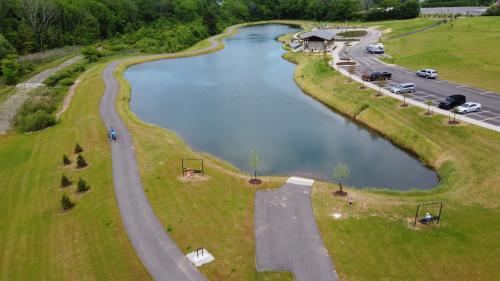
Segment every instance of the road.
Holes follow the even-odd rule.
[[[338,280],[337,274],[333,267],[332,261],[325,247],[317,227],[312,208],[310,196],[311,186],[287,183],[279,189],[271,191],[260,191],[256,193],[255,204],[255,224],[257,267],[257,271],[292,271],[296,281],[329,281]]]
[[[128,235],[137,254],[148,271],[155,280],[176,281],[197,281],[206,279],[188,260],[171,239],[155,215],[145,194],[138,169],[132,136],[117,112],[115,106],[119,90],[119,84],[113,73],[117,66],[123,61],[116,61],[109,64],[103,73],[103,79],[105,83],[105,92],[100,105],[100,113],[107,129],[113,125],[118,135],[118,141],[111,144],[114,187],[119,209]],[[217,36],[209,38],[210,46],[199,50],[165,55],[161,58],[167,58],[181,55],[190,56],[200,54],[215,49],[218,45]],[[229,28],[226,33],[232,32],[234,28]]]
[[[421,102],[425,102],[431,100],[434,106],[437,106],[438,102],[447,96],[455,94],[461,94],[465,95],[468,101],[481,103],[483,107],[482,111],[477,113],[470,113],[466,114],[467,117],[496,126],[500,126],[500,94],[455,83],[439,79],[428,79],[416,77],[415,72],[396,65],[389,65],[379,61],[380,55],[370,55],[365,52],[366,46],[371,43],[377,42],[382,34],[379,30],[369,29],[367,35],[362,38],[360,42],[350,47],[345,48],[341,53],[341,57],[350,57],[358,63],[356,70],[357,76],[361,76],[363,73],[373,71],[388,71],[392,73],[392,79],[385,88],[387,89],[396,84],[401,83],[412,82],[416,84],[417,91],[408,98]]]
[[[487,9],[487,7],[436,7],[432,8],[421,8],[420,11],[421,14],[455,14],[468,15],[478,16],[483,14]]]

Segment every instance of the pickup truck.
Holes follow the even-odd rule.
[[[363,74],[362,79],[366,81],[372,81],[385,80],[389,80],[392,78],[392,74],[389,72],[383,71],[385,72],[374,72],[367,74]]]

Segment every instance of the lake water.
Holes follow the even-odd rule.
[[[355,187],[383,187],[400,190],[414,188],[425,189],[433,187],[439,182],[436,173],[407,153],[376,134],[357,125],[346,118],[335,113],[303,93],[293,80],[295,66],[280,57],[284,52],[275,37],[298,30],[291,27],[282,25],[264,25],[244,28],[235,36],[225,40],[226,48],[220,52],[194,57],[150,62],[130,67],[125,74],[132,87],[131,109],[144,121],[156,124],[174,131],[196,150],[207,152],[231,163],[244,171],[250,172],[249,153],[253,150],[257,151],[263,160],[262,171],[264,175],[296,175],[331,181],[333,168],[340,161],[350,166],[351,174],[344,182]]]

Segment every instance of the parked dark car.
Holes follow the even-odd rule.
[[[453,95],[446,97],[446,99],[445,99],[439,103],[439,108],[446,109],[452,109],[465,103],[466,103],[466,97],[463,95]]]
[[[383,71],[385,72],[373,72],[369,74],[364,74],[362,77],[363,80],[368,81],[387,80],[391,79],[392,75],[390,72],[389,72]]]

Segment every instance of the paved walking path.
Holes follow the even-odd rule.
[[[116,61],[109,64],[102,75],[105,83],[105,93],[100,105],[101,116],[107,128],[114,126],[118,136],[118,141],[112,144],[112,156],[114,187],[119,208],[126,230],[134,248],[145,267],[155,280],[175,281],[194,280],[206,280],[198,270],[194,267],[170,238],[154,213],[145,194],[138,169],[132,136],[117,112],[115,106],[119,90],[119,84],[113,73],[116,68],[122,61]],[[215,49],[218,45],[217,36],[209,38],[211,45],[201,50],[179,53],[188,56],[199,54]],[[234,28],[230,28],[227,32],[231,32]],[[178,56],[179,52],[170,56]],[[169,54],[161,58],[169,58]]]
[[[331,281],[338,280],[338,276],[318,230],[312,208],[310,194],[312,182],[303,181],[291,178],[286,184],[279,189],[271,191],[258,191],[255,200],[255,219],[256,253],[257,258],[256,263],[257,271],[292,271],[296,281]]]
[[[55,67],[45,70],[34,76],[29,79],[23,83],[19,84],[15,94],[11,96],[0,105],[0,135],[4,134],[10,129],[12,120],[17,113],[20,108],[23,104],[29,97],[29,95],[33,90],[37,88],[37,84],[43,83],[48,77],[68,66],[72,65],[81,60],[83,57],[79,55],[67,60],[61,64]]]

